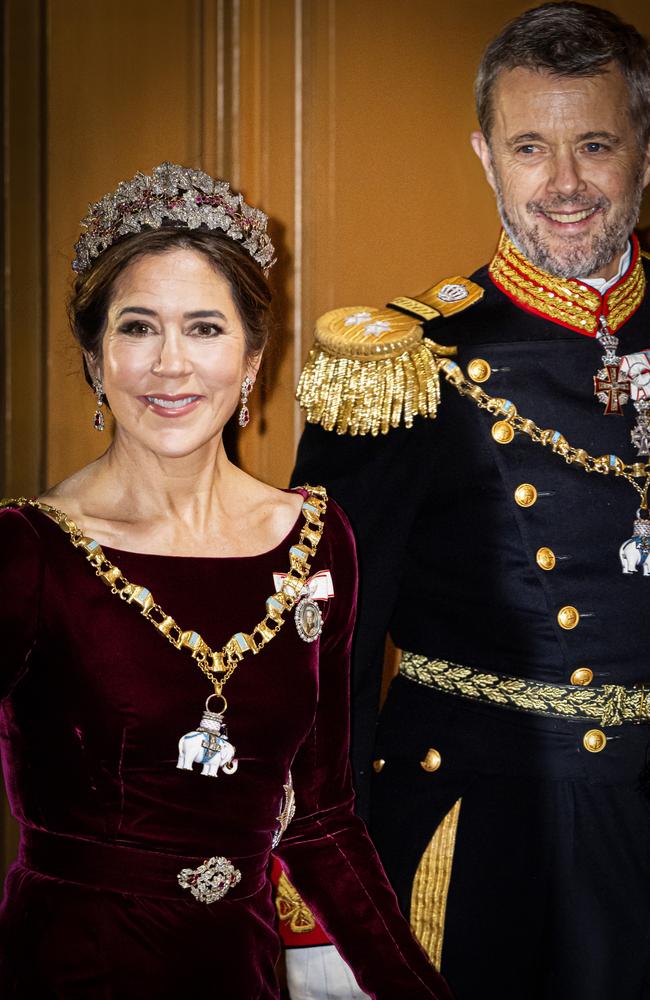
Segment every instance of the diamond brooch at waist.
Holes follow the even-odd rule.
[[[189,889],[191,893],[198,901],[210,904],[221,899],[229,892],[231,888],[239,883],[241,879],[241,872],[226,858],[222,856],[216,856],[205,860],[203,864],[194,869],[185,868],[177,876],[179,884],[182,888]]]

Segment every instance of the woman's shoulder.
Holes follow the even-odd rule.
[[[42,540],[38,514],[26,501],[6,499],[0,503],[0,570],[5,586],[13,576],[27,577],[38,572],[42,559]]]
[[[317,486],[310,484],[300,488],[308,493],[314,490],[314,495],[326,498],[325,531],[332,542],[354,548],[354,535],[347,515],[338,502],[328,495],[324,487]]]
[[[356,573],[356,545],[354,535],[348,518],[341,506],[332,498],[328,496],[325,488],[312,484],[296,487],[302,492],[308,505],[310,494],[319,501],[325,503],[325,513],[320,512],[323,527],[316,564],[319,569],[327,568],[330,572],[339,574],[342,570],[354,580]]]
[[[315,600],[327,602],[321,609],[325,625],[323,635],[322,651],[329,647],[329,643],[347,632],[352,626],[355,614],[358,579],[355,539],[347,516],[338,503],[328,496],[324,488],[312,484],[299,487],[305,493],[307,505],[314,497],[323,527],[314,560],[310,568],[311,579],[315,584]],[[326,507],[323,513],[322,504]]]
[[[38,519],[34,517],[34,510],[33,501],[20,498],[6,498],[0,501],[0,532],[2,532],[3,540],[15,537],[30,539],[39,538]]]
[[[82,519],[85,511],[85,498],[92,483],[94,470],[98,463],[94,462],[81,468],[68,477],[45,490],[38,498],[39,502],[56,511],[62,512],[70,519],[75,522]]]

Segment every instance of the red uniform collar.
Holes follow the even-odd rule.
[[[585,335],[595,337],[598,331],[599,317],[604,316],[612,333],[621,327],[638,308],[645,294],[646,281],[637,238],[632,234],[632,251],[630,263],[624,275],[603,295],[578,279],[566,279],[555,277],[532,264],[515,246],[505,232],[502,232],[497,250],[489,268],[490,277],[496,286],[521,308]]]

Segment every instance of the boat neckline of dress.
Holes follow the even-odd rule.
[[[136,556],[148,559],[164,560],[214,562],[238,561],[263,558],[275,554],[279,548],[283,548],[289,543],[298,530],[304,515],[302,505],[297,516],[289,530],[281,540],[271,548],[251,555],[212,556],[190,555],[181,555],[162,553],[151,553],[127,549],[123,549],[99,543],[103,551],[129,557]],[[309,492],[304,486],[291,489],[281,489],[282,493],[302,495],[304,502]],[[44,512],[37,507],[33,507],[37,512],[42,514],[47,520],[51,520]],[[48,504],[46,500],[43,504],[57,509],[54,504]]]

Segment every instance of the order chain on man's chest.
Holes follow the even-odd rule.
[[[648,508],[650,430],[647,425],[650,414],[650,352],[640,351],[620,358],[616,353],[618,341],[603,322],[601,339],[572,346],[571,352],[580,363],[575,367],[575,380],[570,369],[559,367],[557,355],[550,359],[546,370],[543,361],[549,345],[528,345],[531,350],[522,352],[523,364],[519,363],[514,347],[509,345],[510,364],[502,362],[507,352],[485,348],[485,356],[467,360],[467,371],[478,376],[473,381],[466,377],[460,365],[448,359],[439,359],[439,369],[462,396],[469,396],[478,407],[498,418],[491,427],[491,437],[498,447],[509,445],[516,439],[524,437],[523,446],[540,444],[568,465],[576,464],[587,472],[624,478],[641,497],[631,537],[621,543],[619,553],[623,574],[641,571],[650,576],[650,520]],[[592,345],[604,352],[595,375],[585,371],[585,349]],[[632,428],[624,405],[631,401],[635,411],[635,422]],[[554,380],[553,393],[556,405],[549,405],[546,389]],[[625,461],[618,453],[629,457],[632,451],[640,452],[637,461]],[[484,391],[480,383],[489,380],[493,396]],[[596,445],[594,456],[584,445],[584,440]],[[602,441],[607,441],[610,450],[599,454]],[[544,418],[538,422],[535,399]],[[557,390],[563,381],[566,387],[565,394]],[[519,412],[519,406],[526,407],[526,415]],[[537,368],[537,378],[530,376]],[[603,504],[603,514],[610,506]],[[556,353],[563,354],[560,344]],[[551,426],[544,429],[546,419]],[[505,398],[508,391],[514,398]],[[583,442],[578,441],[582,430]]]

